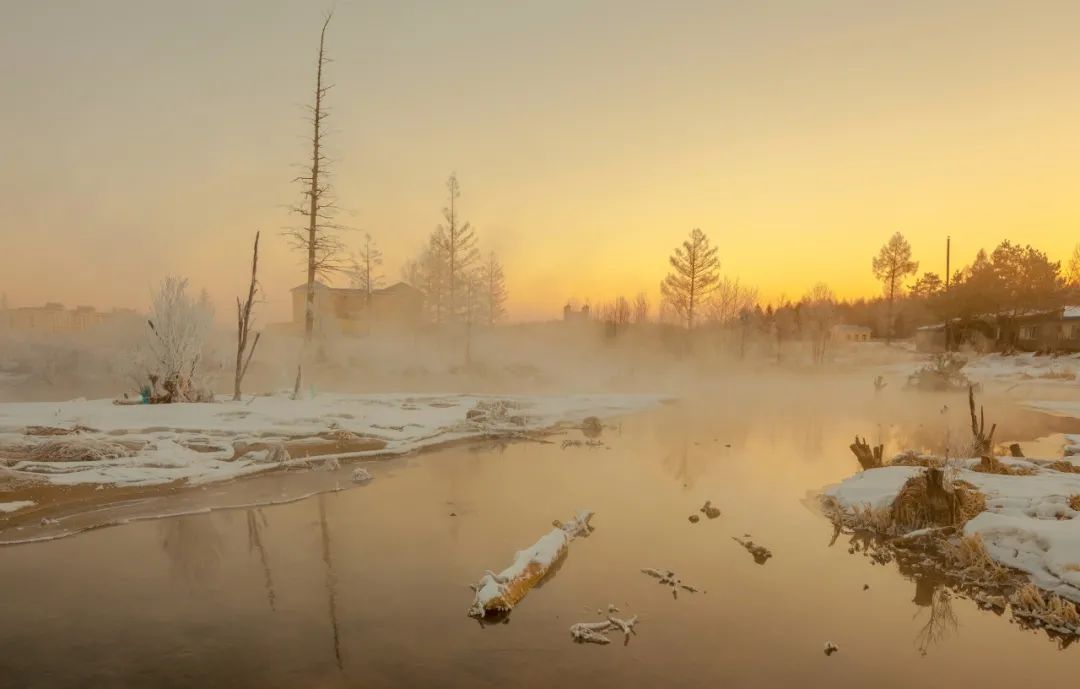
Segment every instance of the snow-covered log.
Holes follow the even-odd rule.
[[[579,536],[587,536],[592,529],[588,523],[594,514],[586,509],[566,524],[555,521],[553,529],[528,548],[517,552],[511,565],[499,573],[487,571],[475,587],[475,599],[468,612],[469,616],[481,618],[487,615],[508,612],[546,575],[565,557],[570,541]]]

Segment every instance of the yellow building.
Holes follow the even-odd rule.
[[[315,285],[315,316],[317,326],[333,328],[342,333],[351,334],[366,332],[373,328],[384,329],[406,329],[414,327],[422,321],[424,296],[415,288],[403,282],[373,291],[370,296],[370,305],[364,289],[334,288],[317,281]],[[306,284],[292,288],[292,322],[295,327],[303,328],[305,318]]]

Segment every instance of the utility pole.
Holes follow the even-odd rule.
[[[946,269],[945,292],[945,321],[944,326],[945,346],[946,352],[951,352],[950,328],[949,325],[951,309],[951,304],[949,300],[949,294],[951,275],[951,236],[947,236],[946,251]]]

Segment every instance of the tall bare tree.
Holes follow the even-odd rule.
[[[495,253],[491,251],[486,260],[479,270],[479,278],[483,292],[484,316],[488,325],[492,326],[504,317],[506,312],[505,305],[508,296],[503,268]]]
[[[649,317],[650,305],[648,295],[643,291],[637,294],[634,301],[632,319],[633,323],[638,324],[646,323]]]
[[[325,34],[333,14],[329,12],[321,28],[316,69],[316,81],[313,104],[310,108],[312,129],[310,166],[305,166],[305,173],[293,180],[301,183],[303,190],[303,201],[292,210],[305,218],[305,226],[289,230],[287,234],[294,248],[306,255],[307,280],[306,285],[304,338],[305,346],[310,343],[314,331],[315,309],[315,283],[317,277],[325,277],[343,268],[342,255],[344,247],[336,232],[342,228],[332,220],[337,211],[329,178],[328,158],[324,150],[324,121],[329,115],[324,103],[325,96],[332,86],[324,83],[324,67],[329,61],[325,54]]]
[[[719,279],[719,262],[716,248],[712,247],[706,235],[699,229],[695,227],[681,246],[677,247],[669,259],[672,269],[661,283],[661,292],[663,300],[679,317],[685,324],[688,330],[692,330],[702,302],[715,287]]]
[[[911,246],[901,233],[897,232],[890,239],[880,250],[878,256],[873,259],[872,264],[873,274],[883,283],[884,293],[888,306],[886,333],[886,342],[891,343],[894,325],[894,310],[896,297],[902,294],[903,288],[903,281],[909,276],[914,274],[918,268],[918,262],[911,260]]]
[[[233,399],[237,401],[241,400],[241,385],[260,337],[261,333],[256,333],[254,339],[248,348],[250,332],[252,310],[258,288],[257,277],[258,250],[260,233],[257,232],[254,242],[250,282],[247,297],[243,303],[237,296],[237,312],[238,336],[236,360],[234,379],[234,394]]]
[[[837,320],[835,295],[826,283],[820,282],[812,287],[803,298],[799,306],[799,319],[802,325],[804,333],[810,339],[813,364],[821,364],[825,363],[827,345],[831,335],[831,331]]]
[[[373,292],[381,287],[383,277],[380,271],[383,260],[383,254],[378,248],[370,234],[365,233],[365,239],[358,252],[352,259],[349,274],[352,287],[364,291],[366,307],[370,308]]]
[[[468,222],[462,222],[458,214],[457,203],[460,196],[460,187],[456,175],[452,173],[446,183],[449,204],[443,208],[444,224],[440,224],[436,230],[436,240],[443,258],[446,263],[446,280],[449,316],[454,319],[462,315],[462,287],[468,279],[468,275],[479,259],[476,236]]]

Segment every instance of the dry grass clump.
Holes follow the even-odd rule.
[[[1080,495],[1073,495],[1068,498],[1068,504],[1071,509],[1078,511],[1080,511]]]
[[[1080,612],[1075,604],[1054,593],[1044,592],[1029,583],[1017,590],[1011,600],[1014,615],[1022,619],[1035,620],[1056,631],[1080,635]]]
[[[90,438],[74,437],[63,437],[44,442],[33,448],[29,453],[28,458],[34,461],[45,462],[95,461],[133,456],[146,443],[114,442]]]
[[[985,497],[971,484],[961,481],[955,481],[945,485],[944,492],[933,495],[929,476],[930,472],[911,477],[904,485],[890,507],[890,523],[893,528],[903,531],[909,531],[934,526],[944,526],[961,525],[985,509]]]
[[[949,567],[967,580],[989,584],[1003,584],[1014,576],[1012,571],[991,559],[979,534],[974,535],[948,539],[942,543],[941,551]]]
[[[909,451],[894,457],[889,464],[891,466],[917,466],[929,468],[930,467],[939,467],[944,465],[944,459],[929,455],[924,455]]]
[[[1068,461],[1062,460],[1058,460],[1044,465],[1046,468],[1063,473],[1080,473],[1080,466]]]
[[[1017,466],[1003,463],[995,457],[984,454],[979,463],[971,467],[972,471],[991,474],[1023,476],[1032,475],[1035,473],[1035,468],[1027,466]]]

